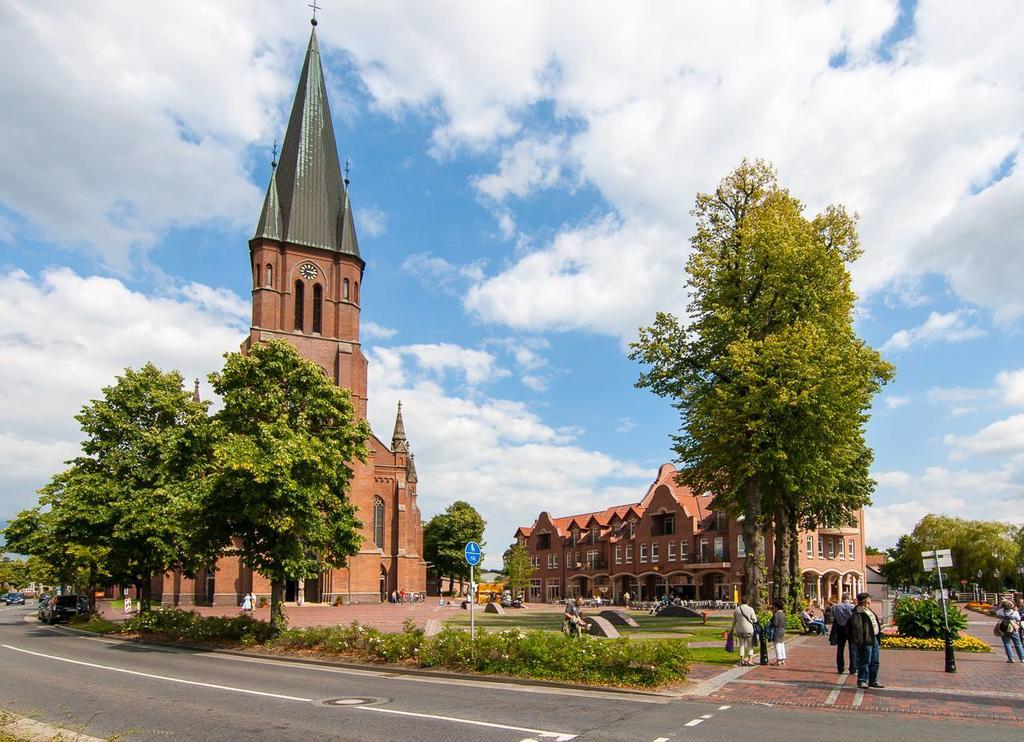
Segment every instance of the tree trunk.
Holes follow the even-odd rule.
[[[780,605],[788,611],[790,584],[791,575],[790,570],[791,548],[790,541],[793,537],[792,530],[786,507],[781,506],[776,508],[774,525],[773,574],[773,591],[772,599],[773,605]]]
[[[802,547],[798,531],[799,522],[795,512],[790,512],[791,538],[789,543],[790,551],[789,569],[790,573],[788,602],[792,611],[797,612],[803,608],[803,577],[800,566],[800,551]]]
[[[746,550],[744,585],[745,596],[752,608],[758,611],[765,610],[765,563],[764,540],[761,528],[763,518],[761,508],[760,475],[755,475],[748,478],[745,485],[746,505],[743,524],[743,532]]]
[[[287,620],[284,611],[284,605],[283,598],[285,590],[285,580],[282,576],[281,578],[272,578],[271,583],[271,599],[270,622],[275,632],[282,630],[286,627]]]
[[[96,590],[96,579],[97,569],[95,564],[91,564],[89,568],[88,587],[87,585],[88,605],[89,613],[94,614],[96,610],[96,600],[95,596]]]
[[[149,603],[144,599],[143,586],[144,581],[140,578],[135,578],[132,583],[136,589],[136,595],[139,614],[149,611]]]

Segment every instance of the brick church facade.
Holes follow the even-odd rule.
[[[252,327],[241,347],[244,353],[256,343],[279,339],[287,341],[342,388],[349,389],[357,417],[367,417],[367,361],[360,346],[360,302],[365,263],[360,255],[346,177],[342,175],[314,26],[279,157],[275,162],[254,236],[249,243],[252,284]],[[355,462],[348,498],[357,506],[363,540],[359,553],[350,557],[346,568],[327,570],[315,580],[287,582],[286,601],[302,597],[305,602],[377,602],[395,590],[425,592],[426,578],[421,517],[417,502],[417,476],[399,405],[390,446],[372,434],[367,462]],[[206,603],[236,605],[247,592],[269,597],[270,581],[232,556],[224,556],[212,569],[190,578],[175,572],[154,579],[153,598],[169,605]]]

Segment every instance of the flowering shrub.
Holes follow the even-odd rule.
[[[995,608],[993,605],[985,602],[972,602],[967,603],[965,606],[967,609],[986,614],[994,614]]]
[[[194,611],[186,611],[175,609],[160,609],[142,613],[124,621],[122,630],[129,633],[134,632],[145,635],[150,634],[162,639],[204,642],[229,641],[250,644],[263,643],[270,638],[272,631],[269,623],[257,620],[245,614],[233,617],[204,617]]]
[[[883,635],[880,639],[881,646],[885,648],[902,649],[912,649],[941,651],[945,648],[943,639],[935,638],[924,639],[900,636],[893,636]],[[991,647],[983,641],[970,635],[964,635],[953,640],[953,648],[958,651],[981,653],[992,652]]]
[[[271,642],[271,646],[286,649],[309,649],[372,661],[413,663],[418,666],[595,684],[651,687],[684,678],[689,666],[687,644],[679,640],[605,640],[586,637],[576,639],[557,633],[511,629],[491,633],[479,632],[474,642],[464,630],[446,628],[433,637],[425,637],[422,631],[408,624],[400,634],[383,634],[374,629],[354,624],[350,626],[287,630]]]

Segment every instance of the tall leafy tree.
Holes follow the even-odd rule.
[[[357,420],[349,392],[334,385],[315,364],[303,358],[285,341],[255,344],[248,354],[228,353],[222,371],[209,377],[225,406],[214,416],[215,437],[213,471],[204,499],[205,518],[220,529],[216,540],[271,580],[271,617],[278,629],[285,624],[282,600],[286,579],[313,579],[328,568],[345,566],[347,557],[358,552],[361,540],[356,510],[347,497],[354,462],[366,460],[369,427],[365,420]]]
[[[886,550],[888,561],[879,569],[890,587],[901,588],[926,585],[930,582],[929,576],[924,572],[922,564],[922,546],[912,535],[908,534],[900,537],[895,546]]]
[[[946,578],[956,584],[962,579],[970,583],[978,583],[982,588],[998,591],[1006,587],[1014,587],[1018,580],[1017,570],[1019,556],[1018,527],[999,521],[971,520],[929,513],[920,520],[912,532],[913,541],[925,550],[949,548],[952,552],[953,567],[946,571]]]
[[[756,608],[765,604],[765,534],[774,532],[778,543],[776,569],[777,593],[788,599],[794,531],[805,522],[842,521],[867,502],[872,486],[867,469],[872,457],[863,440],[863,428],[872,396],[893,371],[852,330],[853,295],[847,265],[860,254],[854,222],[840,207],[831,207],[814,219],[805,218],[802,204],[780,185],[767,162],[744,162],[710,194],[698,194],[695,207],[696,229],[687,266],[688,316],[685,321],[661,311],[651,326],[641,328],[630,356],[646,366],[637,384],[671,399],[681,415],[681,431],[672,439],[681,466],[680,479],[696,491],[713,493],[719,506],[742,517],[746,552],[745,592]]]
[[[514,596],[520,593],[525,593],[530,584],[531,579],[537,570],[531,563],[529,550],[525,545],[515,544],[504,554],[504,571],[507,578],[508,588]]]
[[[423,532],[425,559],[433,564],[440,584],[445,575],[453,582],[457,578],[461,585],[468,576],[469,569],[464,557],[465,545],[470,541],[475,541],[484,546],[483,537],[485,522],[481,515],[467,502],[459,500],[453,503],[442,513],[436,515],[427,522]]]
[[[204,447],[195,443],[207,438],[206,403],[197,401],[183,387],[183,377],[177,372],[165,372],[148,363],[139,370],[128,369],[76,416],[83,434],[81,453],[40,491],[40,508],[21,514],[7,530],[9,540],[23,540],[25,552],[43,558],[62,582],[93,590],[100,577],[138,586],[142,608],[147,610],[150,578],[176,566],[188,571],[211,556],[204,543],[197,541],[198,501],[190,484],[200,481]]]

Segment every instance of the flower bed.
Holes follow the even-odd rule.
[[[944,639],[930,638],[924,639],[908,637],[882,635],[880,639],[881,647],[889,649],[910,649],[936,651],[944,650]],[[953,648],[957,651],[979,653],[985,653],[993,651],[986,642],[967,634],[953,640]]]
[[[967,602],[964,607],[969,610],[988,615],[993,615],[996,607],[991,604],[979,602]]]

